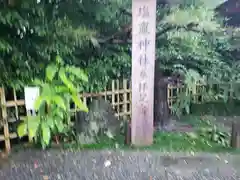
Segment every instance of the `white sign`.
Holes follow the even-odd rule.
[[[35,109],[34,106],[36,100],[39,96],[40,92],[39,87],[26,87],[24,88],[25,100],[25,104],[27,112],[29,110],[33,110]]]

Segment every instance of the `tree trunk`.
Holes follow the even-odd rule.
[[[169,125],[170,121],[170,109],[169,111],[167,92],[168,80],[166,76],[165,78],[161,72],[160,72],[158,64],[156,64],[155,73],[154,98],[154,126],[159,128],[162,129]]]

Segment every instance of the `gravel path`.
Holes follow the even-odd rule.
[[[215,180],[240,179],[240,156],[234,155],[194,154],[194,156],[181,153],[173,153],[169,154],[155,151],[140,152],[132,151],[86,151],[76,152],[52,150],[43,152],[39,151],[28,150],[14,154],[8,162],[4,163],[0,169],[0,180],[82,180],[132,180],[156,180],[154,179],[163,180]]]

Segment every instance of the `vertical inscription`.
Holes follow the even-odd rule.
[[[132,132],[132,143],[135,145],[148,145],[152,144],[153,138],[153,108],[154,86],[154,77],[155,55],[155,45],[156,23],[156,0],[133,0],[132,9],[132,74]]]

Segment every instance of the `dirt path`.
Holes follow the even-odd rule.
[[[171,180],[184,179],[188,180],[192,179],[201,180],[205,179],[210,180],[218,179],[222,180],[231,179],[240,179],[240,156],[234,155],[198,154],[193,156],[188,154],[180,153],[172,153],[170,154],[153,151],[142,152],[124,151],[83,151],[79,152],[61,151],[47,151],[49,152],[33,151],[20,152],[12,157],[9,163],[6,163],[0,170],[0,179],[9,180],[71,180],[100,179],[104,180],[108,179],[125,180],[137,179],[142,180],[166,179]]]

